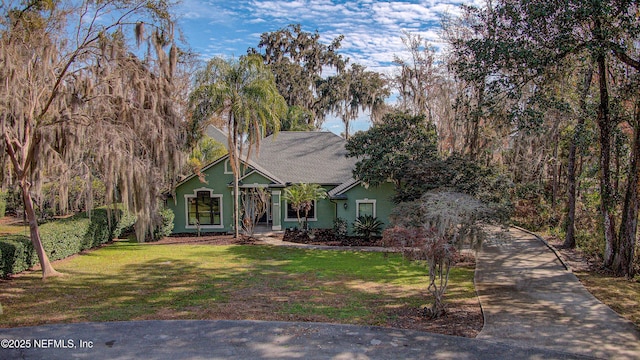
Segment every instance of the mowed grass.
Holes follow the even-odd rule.
[[[0,223],[0,236],[7,235],[21,234],[27,236],[29,236],[29,230],[28,226],[19,226],[12,224],[8,224]]]
[[[383,326],[393,320],[397,310],[408,306],[418,308],[429,304],[425,268],[418,263],[405,261],[398,254],[311,250],[255,245],[214,246],[208,245],[155,245],[118,242],[112,245],[58,262],[53,265],[67,276],[42,281],[38,271],[27,272],[9,280],[0,282],[0,302],[4,311],[0,318],[0,328],[56,323],[156,319],[240,319],[331,322]],[[447,298],[450,303],[475,301],[476,296],[473,284],[473,268],[456,268],[452,271]]]

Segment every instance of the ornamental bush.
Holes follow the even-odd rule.
[[[354,231],[356,234],[365,238],[368,240],[371,240],[372,236],[378,235],[380,233],[381,229],[384,224],[379,220],[377,218],[370,215],[365,215],[359,217],[354,223]]]
[[[5,216],[7,201],[8,192],[6,191],[0,191],[0,218],[2,218]]]
[[[162,221],[160,227],[155,230],[153,240],[156,241],[161,239],[164,237],[171,235],[174,227],[174,223],[175,215],[171,209],[166,208],[161,210],[160,214]]]
[[[444,301],[444,296],[447,288],[450,270],[458,255],[458,251],[464,246],[477,248],[485,235],[484,225],[499,222],[500,217],[492,204],[486,204],[467,194],[442,189],[438,191],[426,192],[419,200],[397,204],[391,217],[392,227],[386,230],[383,235],[383,240],[386,246],[396,247],[408,258],[414,260],[424,260],[427,266],[429,279],[428,291],[433,295],[434,303],[425,313],[434,318],[440,317],[446,313],[446,305]]]
[[[333,226],[333,231],[335,236],[338,237],[343,237],[347,236],[348,228],[348,224],[346,220],[342,218],[338,217],[334,219]]]
[[[88,249],[96,247],[112,240],[113,236],[113,231],[117,225],[115,213],[111,211],[111,222],[109,222],[109,216],[106,209],[102,208],[93,210],[90,218],[85,212],[66,219],[57,220],[40,226],[41,238],[44,246],[51,261],[62,259]],[[10,274],[19,273],[37,264],[38,259],[28,235],[11,235],[0,238],[0,277],[6,277]]]

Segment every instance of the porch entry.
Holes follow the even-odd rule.
[[[281,230],[281,218],[280,205],[281,191],[275,191],[262,187],[254,187],[250,188],[242,188],[240,194],[240,212],[242,215],[242,226],[247,230],[257,230],[256,227],[266,230]]]

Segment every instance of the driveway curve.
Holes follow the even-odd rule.
[[[537,347],[606,359],[640,359],[640,335],[633,324],[620,316],[589,293],[570,270],[560,260],[542,239],[533,234],[518,228],[510,228],[507,234],[494,229],[494,235],[484,244],[477,260],[475,282],[486,323],[477,338],[518,346]]]

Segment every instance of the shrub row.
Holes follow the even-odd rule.
[[[174,227],[174,222],[175,216],[172,210],[165,208],[159,212],[160,220],[160,225],[155,230],[151,236],[147,236],[146,241],[157,241],[167,236],[171,235]],[[122,238],[135,233],[135,226],[137,219],[136,215],[129,213],[125,211],[121,216],[114,230],[113,235],[114,238]]]
[[[118,226],[113,211],[111,213],[112,218],[110,223],[107,210],[103,208],[93,210],[90,218],[84,213],[65,219],[58,220],[44,224],[40,228],[43,245],[51,261],[62,259],[80,252],[111,241],[114,229]],[[26,270],[38,263],[38,258],[28,235],[11,235],[0,238],[0,278]]]
[[[7,198],[8,194],[7,191],[0,191],[0,218],[4,217],[5,215],[7,204]]]
[[[51,261],[62,259],[88,249],[96,247],[133,231],[133,227],[136,220],[135,216],[121,210],[116,215],[116,210],[108,211],[104,208],[94,209],[90,217],[85,213],[79,214],[72,217],[47,223],[40,226],[41,239]],[[38,258],[28,235],[11,235],[0,238],[0,277],[6,277],[10,274],[18,273],[30,268],[38,263]],[[163,237],[172,234],[174,215],[170,209],[163,209],[160,214],[162,221],[160,228],[154,233],[153,240],[158,240]]]
[[[334,246],[382,246],[382,242],[380,238],[373,238],[369,239],[361,236],[349,236],[336,234],[335,229],[313,229],[312,231],[308,232],[296,229],[286,229],[283,237],[283,241],[306,244]]]

